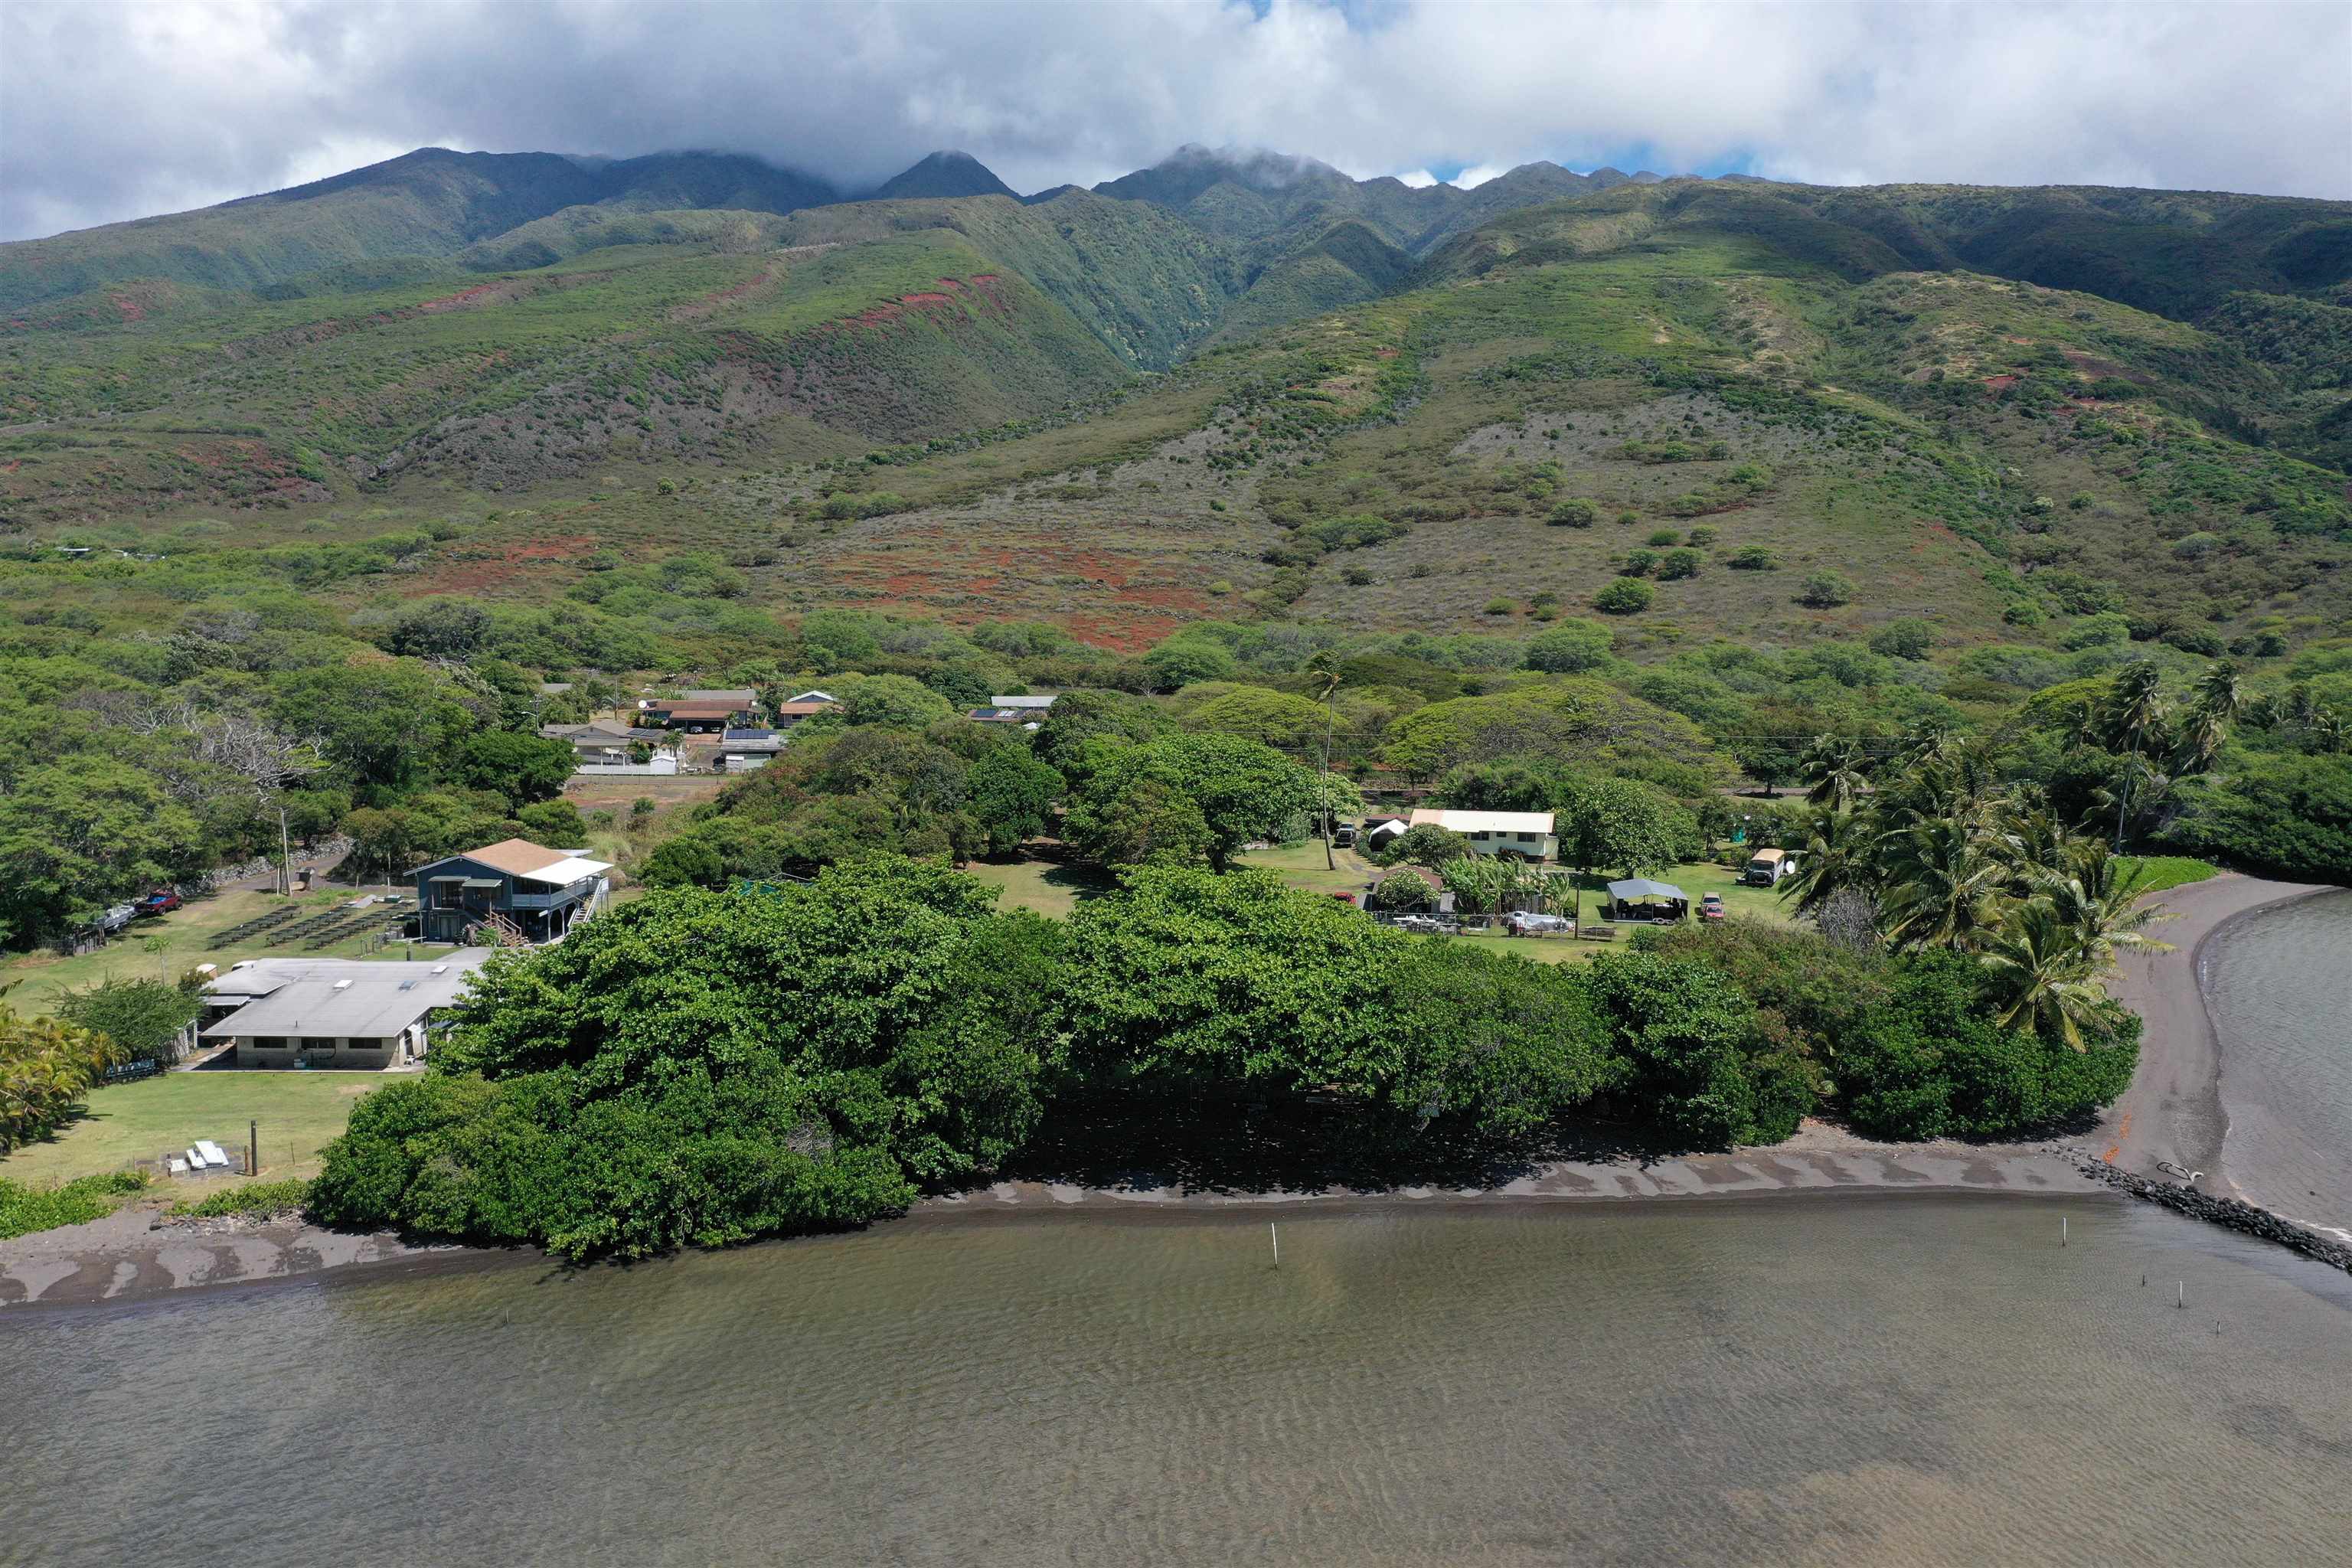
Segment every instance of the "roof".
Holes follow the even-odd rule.
[[[717,703],[725,702],[745,705],[756,704],[759,693],[751,689],[691,689],[682,692],[684,700]]]
[[[512,875],[523,875],[541,870],[569,858],[566,851],[551,848],[518,837],[464,851],[447,858],[461,858],[470,859]]]
[[[660,700],[649,703],[646,710],[665,713],[673,718],[724,721],[731,718],[747,705],[710,704]]]
[[[531,871],[516,873],[520,879],[555,887],[565,887],[611,869],[611,864],[578,857],[568,856],[551,864]]]
[[[820,689],[811,689],[794,695],[787,700],[791,703],[816,702],[822,704],[831,704],[838,702],[838,699],[832,694]]]
[[[1039,710],[1049,709],[1057,700],[1057,694],[1036,695],[991,695],[990,703],[992,707]]]
[[[836,705],[829,700],[795,700],[777,704],[775,710],[779,718],[797,718],[814,715]]]
[[[1750,857],[1751,863],[1756,860],[1764,860],[1778,861],[1786,858],[1790,852],[1777,847],[1756,849]]]
[[[1411,826],[1435,825],[1458,833],[1487,832],[1541,837],[1554,833],[1554,814],[1547,812],[1496,812],[1448,809],[1415,808],[1411,815]]]
[[[1637,899],[1661,897],[1688,902],[1687,895],[1677,886],[1646,879],[1631,879],[1609,883],[1606,889],[1612,899],[1622,901]]]
[[[452,1003],[482,963],[488,951],[477,948],[457,951],[432,963],[314,959],[262,959],[231,971],[207,988],[217,998],[253,997],[202,1034],[210,1038],[240,1036],[383,1038],[396,1035],[433,1010]]]
[[[966,717],[975,721],[1006,723],[1029,721],[1034,710],[1001,707],[985,707],[970,710]]]

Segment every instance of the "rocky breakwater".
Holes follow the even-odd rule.
[[[2159,1181],[2125,1172],[2105,1162],[2078,1152],[2075,1162],[2087,1176],[2142,1199],[2217,1226],[2283,1246],[2352,1274],[2352,1247],[2247,1203],[2205,1193],[2185,1184]]]

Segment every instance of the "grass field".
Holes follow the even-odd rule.
[[[197,963],[210,962],[225,968],[236,960],[264,956],[399,958],[398,946],[371,956],[364,935],[312,952],[297,942],[274,948],[266,945],[267,933],[224,947],[218,940],[223,932],[289,900],[272,893],[248,889],[233,889],[191,902],[173,913],[136,921],[122,935],[99,952],[67,959],[46,951],[0,957],[0,985],[15,984],[5,1002],[21,1015],[37,1016],[51,1012],[60,993],[113,977],[172,980]],[[292,897],[291,903],[307,912],[323,911],[356,896],[351,888],[335,888]]]
[[[2204,860],[2187,857],[2155,856],[2149,857],[2132,856],[2119,858],[2116,865],[2126,879],[2135,880],[2143,893],[2155,893],[2210,879],[2220,874],[2220,868]]]
[[[119,1169],[206,1137],[228,1148],[244,1148],[248,1121],[258,1121],[262,1179],[315,1176],[321,1148],[342,1131],[356,1100],[391,1079],[382,1073],[200,1070],[179,1072],[100,1089],[91,1094],[81,1115],[46,1140],[26,1145],[0,1159],[0,1177],[37,1189]],[[220,1184],[215,1180],[176,1184],[193,1194]]]
[[[1012,862],[974,861],[964,868],[974,879],[1002,889],[998,908],[1003,910],[1024,909],[1055,919],[1067,918],[1079,901],[1109,889],[1116,884],[1108,874],[1083,867],[1066,867],[1049,862],[1026,858]]]

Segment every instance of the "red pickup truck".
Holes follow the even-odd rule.
[[[183,900],[175,889],[163,889],[152,892],[136,902],[135,910],[139,916],[157,916],[181,908]]]

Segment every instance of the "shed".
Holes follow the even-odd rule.
[[[1679,886],[1648,879],[1637,878],[1611,882],[1606,889],[1611,902],[1611,918],[1618,920],[1658,920],[1679,921],[1687,917],[1690,899]]]

